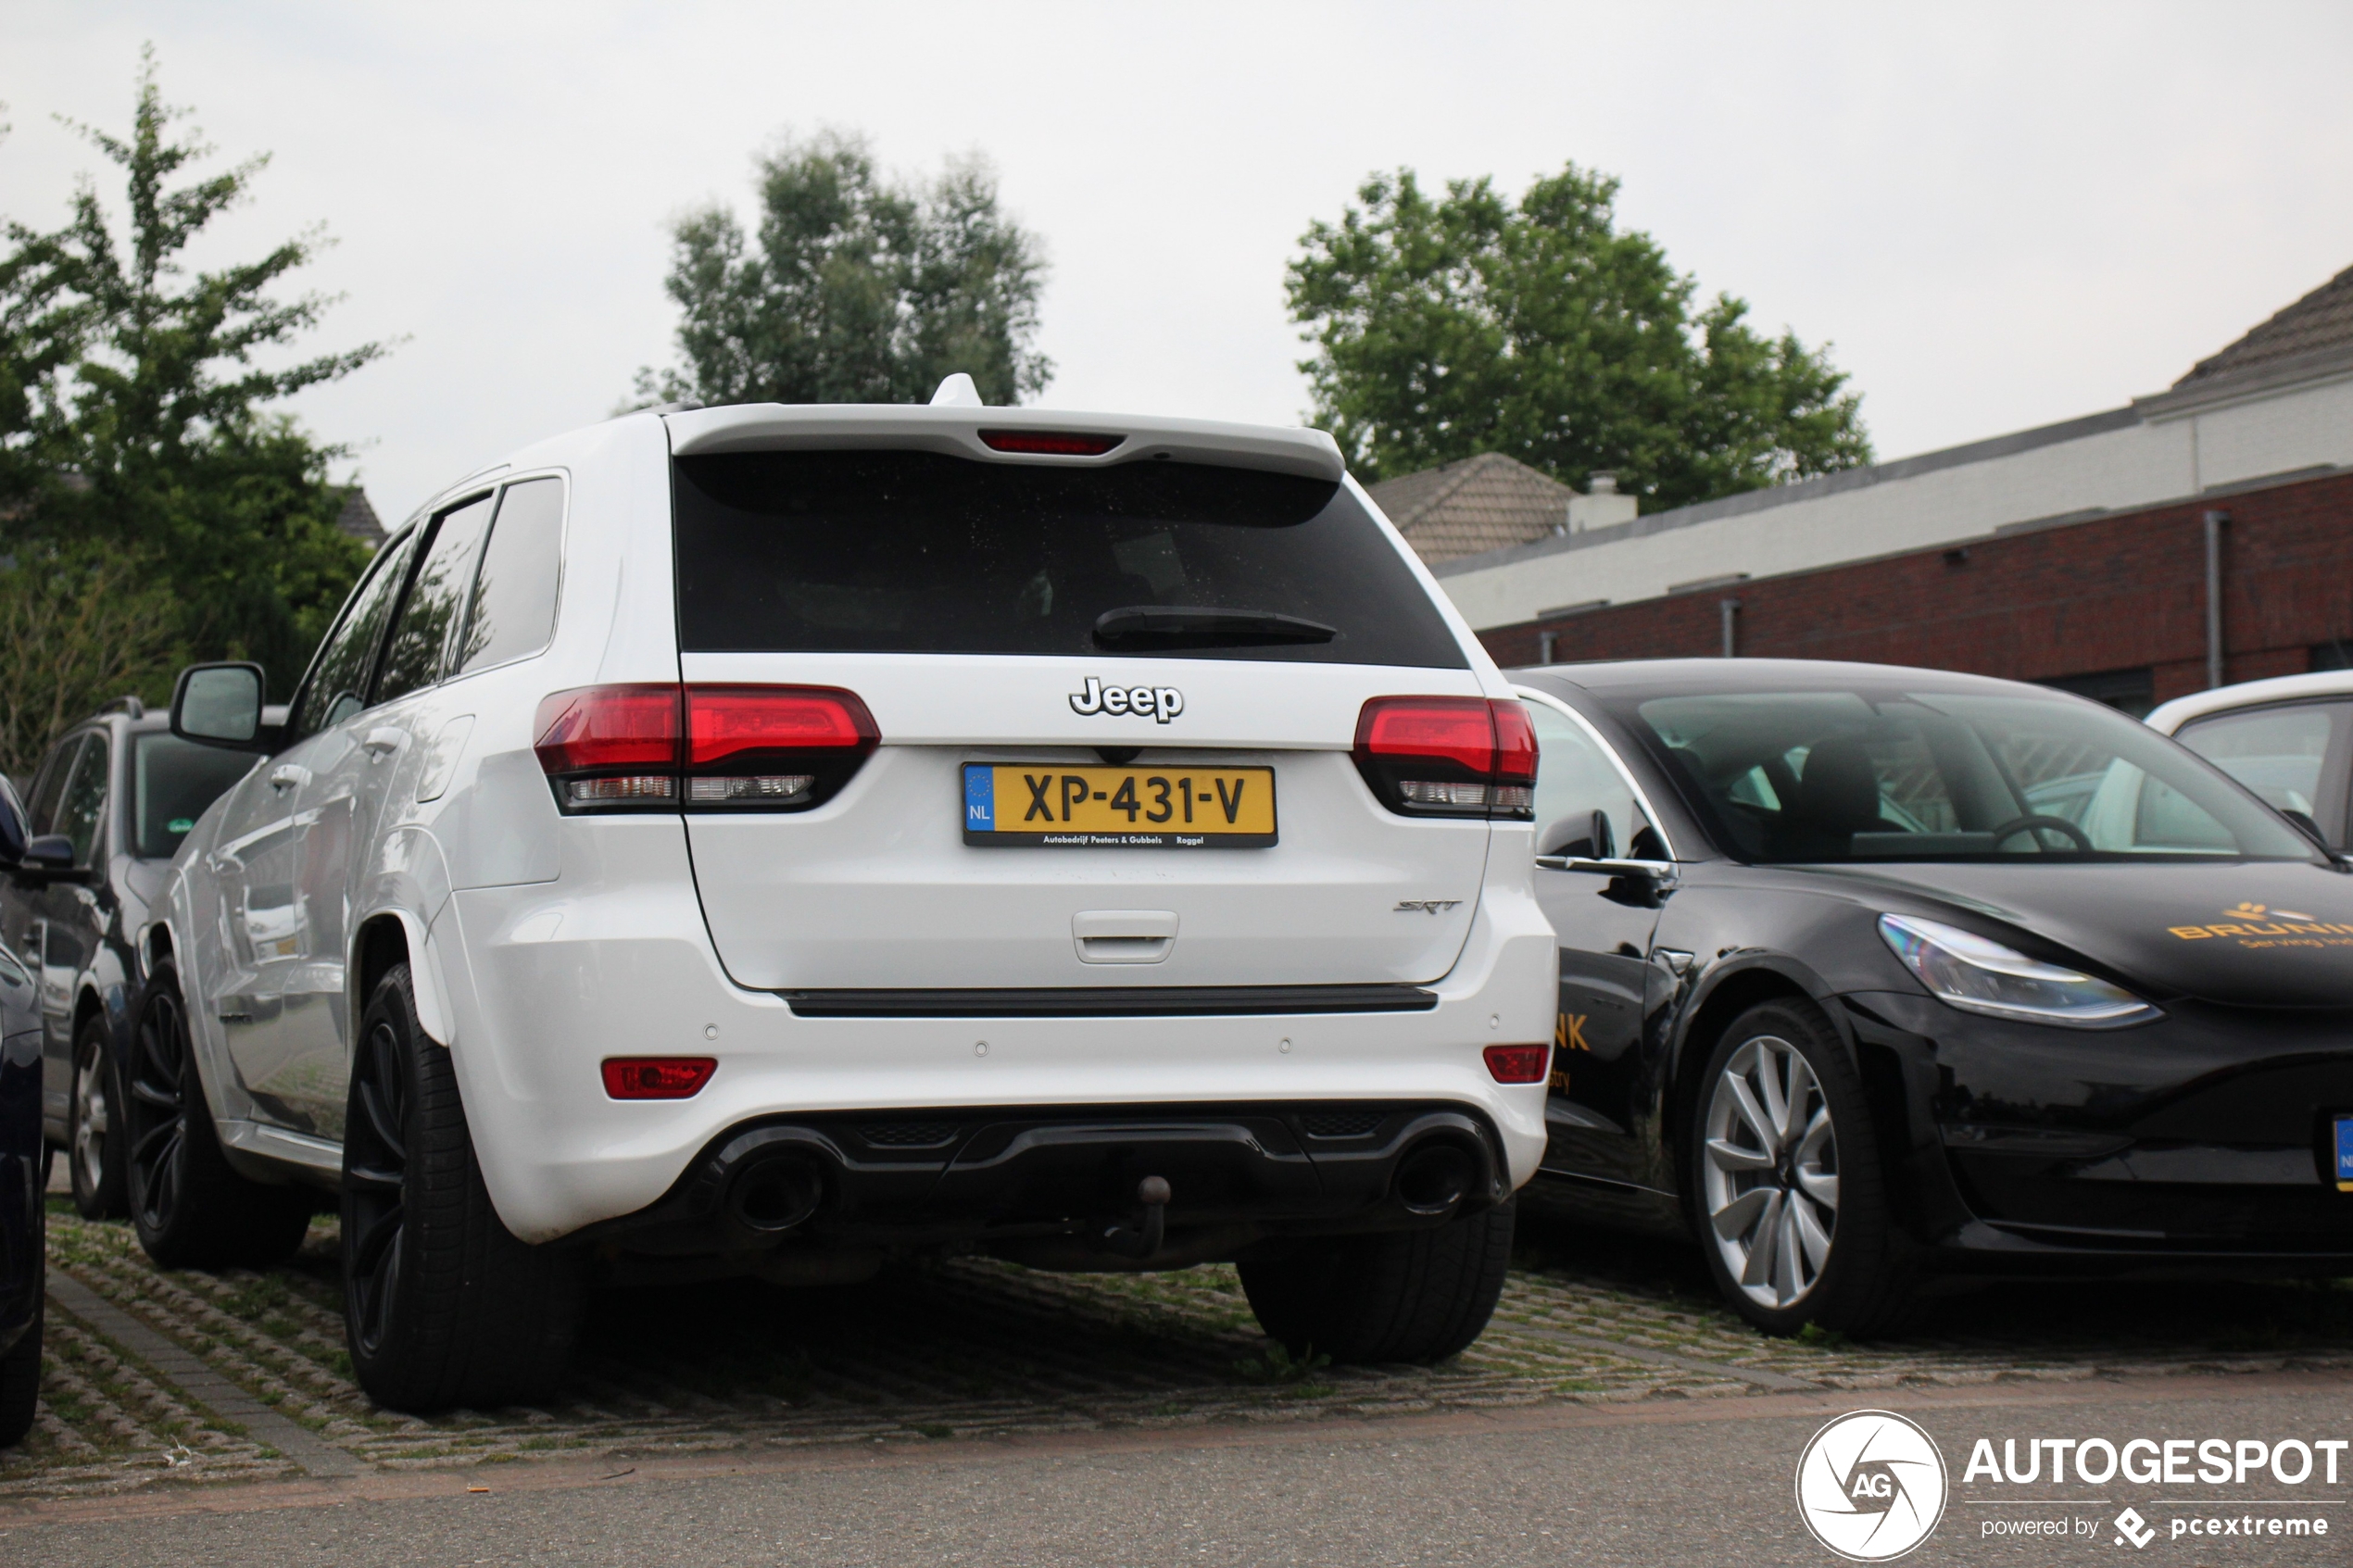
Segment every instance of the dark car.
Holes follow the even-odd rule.
[[[2213,765],[2119,712],[2050,689],[1922,670],[1795,661],[1709,659],[1556,667],[1516,673],[1541,735],[1539,897],[1561,941],[1560,1006],[1544,1185],[1588,1214],[1696,1236],[1725,1298],[1761,1328],[1869,1331],[1896,1322],[1930,1273],[2353,1273],[2353,880],[2299,830]]]
[[[42,1107],[45,1138],[67,1152],[77,1209],[87,1218],[127,1214],[120,1069],[130,1044],[132,997],[138,986],[136,941],[174,853],[205,808],[252,766],[253,758],[175,738],[165,713],[147,714],[137,698],[124,698],[67,732],[45,754],[25,798],[30,844],[0,880],[0,943],[35,974],[39,991]]]
[[[0,948],[0,1448],[16,1444],[28,1433],[34,1418],[41,1366],[44,1274],[45,1152],[42,1119],[39,1013],[32,974],[4,948]],[[0,867],[19,862],[27,845],[24,813],[12,787],[0,778]]]

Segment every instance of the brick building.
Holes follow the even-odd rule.
[[[1590,505],[1521,521],[1525,542],[1433,560],[1432,571],[1503,664],[1718,654],[1855,659],[1948,668],[2063,685],[2134,710],[2212,684],[2348,664],[2353,649],[2353,269],[2196,366],[2170,390],[2102,414],[1873,467],[1621,521]],[[1420,515],[1417,532],[1445,537],[1443,516]],[[1377,487],[1376,497],[1429,476],[1414,475]]]

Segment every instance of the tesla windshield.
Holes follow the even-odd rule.
[[[1764,862],[1977,859],[1996,857],[2317,859],[2317,850],[2292,827],[2185,750],[2123,715],[2080,701],[1929,690],[1847,689],[1635,697],[1626,717],[1659,748],[1734,856]]]

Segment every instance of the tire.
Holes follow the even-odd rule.
[[[36,1306],[33,1321],[14,1347],[0,1358],[0,1448],[10,1448],[20,1442],[30,1431],[35,1418],[41,1373],[43,1333],[46,1301]]]
[[[1812,1325],[1858,1337],[1890,1331],[1909,1313],[1914,1278],[1889,1207],[1881,1157],[1858,1077],[1833,1026],[1809,1003],[1780,1000],[1753,1008],[1734,1021],[1707,1058],[1692,1107],[1685,1145],[1692,1223],[1711,1273],[1729,1305],[1770,1335],[1792,1335]]]
[[[1434,1228],[1309,1242],[1267,1259],[1242,1262],[1239,1272],[1251,1306],[1264,1330],[1296,1357],[1323,1353],[1342,1363],[1433,1363],[1461,1351],[1483,1333],[1499,1298],[1509,1263],[1516,1204],[1510,1201]]]
[[[459,1406],[482,1409],[545,1400],[560,1382],[580,1320],[583,1291],[577,1259],[568,1252],[523,1244],[506,1229],[490,1200],[472,1142],[449,1052],[425,1036],[418,1022],[409,968],[403,963],[384,976],[368,1004],[353,1064],[344,1154],[342,1270],[347,1344],[358,1381],[380,1405],[418,1413]]]
[[[120,1219],[128,1214],[120,1073],[111,1032],[102,1016],[94,1016],[85,1022],[76,1041],[69,1116],[68,1156],[73,1199],[78,1213],[86,1220]]]
[[[126,1197],[140,1243],[153,1260],[165,1268],[271,1267],[290,1256],[300,1247],[316,1204],[308,1188],[252,1182],[227,1163],[204,1093],[176,971],[168,961],[156,967],[142,996],[123,1097]]]

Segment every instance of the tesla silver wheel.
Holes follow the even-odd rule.
[[[1730,1276],[1748,1298],[1768,1309],[1791,1309],[1814,1290],[1829,1260],[1837,1222],[1839,1185],[1836,1134],[1830,1110],[1815,1073],[1794,1045],[1775,1035],[1760,1035],[1747,1040],[1731,1055],[1711,1091],[1701,1160],[1703,1197],[1712,1236]]]
[[[99,1192],[106,1175],[105,1161],[110,1122],[110,1108],[107,1093],[107,1073],[106,1047],[94,1045],[85,1050],[74,1079],[71,1132],[71,1161],[84,1191]]]

